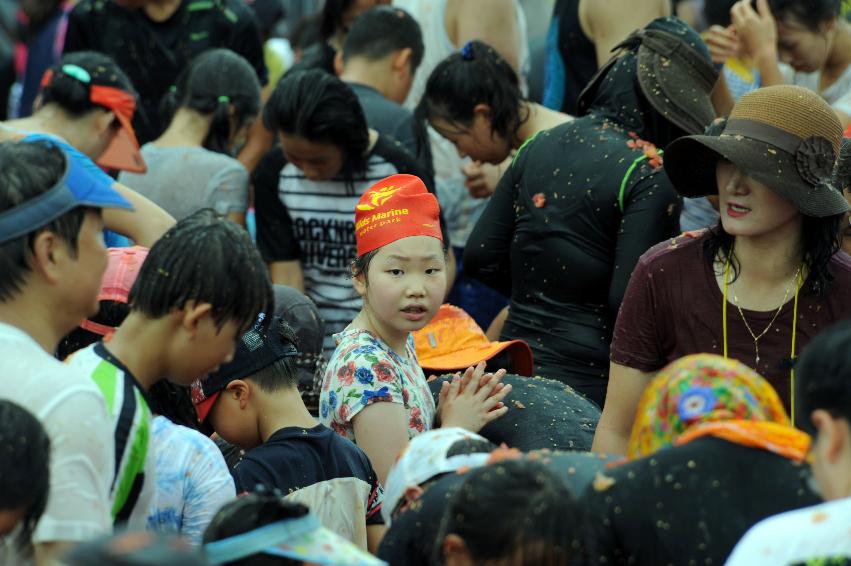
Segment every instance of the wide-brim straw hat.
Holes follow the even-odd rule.
[[[683,21],[675,17],[656,18],[645,27],[634,32],[613,49],[617,54],[608,61],[591,80],[579,96],[579,115],[585,115],[592,106],[602,83],[613,66],[617,63],[622,49],[635,53],[637,62],[636,72],[641,92],[654,109],[685,132],[691,134],[702,133],[716,116],[710,96],[719,76],[718,72],[712,64],[708,48],[696,31]]]
[[[698,197],[718,194],[715,168],[719,159],[728,160],[748,176],[765,185],[792,204],[805,216],[826,217],[848,212],[849,205],[839,190],[832,186],[831,177],[842,139],[842,126],[832,108],[817,94],[800,86],[783,85],[762,88],[746,94],[737,101],[720,136],[692,135],[675,140],[666,150],[664,168],[677,191],[685,197]]]

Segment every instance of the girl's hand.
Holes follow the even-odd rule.
[[[737,35],[735,31],[732,27],[725,28],[717,25],[713,25],[702,36],[704,40],[709,48],[712,60],[717,65],[723,65],[728,59],[739,57],[741,46]]]
[[[485,198],[489,197],[494,193],[502,172],[500,167],[487,163],[483,163],[478,161],[474,161],[463,166],[462,171],[465,176],[465,185],[470,195],[474,198]]]
[[[767,0],[756,0],[757,10],[754,10],[751,4],[751,0],[739,0],[731,9],[732,24],[741,43],[743,52],[755,60],[762,59],[777,61],[777,24],[772,14]]]
[[[501,402],[511,390],[511,385],[505,385],[499,381],[505,373],[503,369],[495,374],[484,374],[485,363],[481,363],[475,369],[470,367],[460,379],[453,379],[451,383],[445,383],[440,393],[438,411],[441,421],[441,426],[448,427],[455,426],[476,432],[492,421],[504,415],[509,409]]]

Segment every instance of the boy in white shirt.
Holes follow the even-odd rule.
[[[50,485],[47,507],[29,541],[17,535],[0,546],[0,564],[50,563],[70,545],[110,531],[109,490],[115,468],[110,423],[103,398],[91,380],[58,362],[51,354],[62,337],[98,309],[97,297],[107,258],[102,235],[104,227],[100,209],[133,207],[109,185],[97,179],[50,142],[8,142],[0,144],[0,331],[0,375],[6,382],[0,390],[0,398],[12,400],[33,412],[46,429],[51,442]]]

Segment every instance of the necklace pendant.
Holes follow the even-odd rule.
[[[758,366],[760,359],[761,358],[757,355],[755,359],[755,362]]]

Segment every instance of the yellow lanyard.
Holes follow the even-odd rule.
[[[730,253],[727,257],[724,271],[723,290],[722,324],[723,338],[723,354],[725,359],[728,358],[727,317],[727,304],[729,273],[732,253],[732,248]],[[800,270],[795,283],[796,286],[794,298],[792,331],[791,350],[791,362],[794,363],[796,348],[796,338],[797,316],[799,291],[801,284],[801,280],[803,276],[803,270]],[[795,381],[794,366],[790,369],[791,413],[791,420],[794,427],[795,420]],[[757,372],[759,368],[754,368]]]

